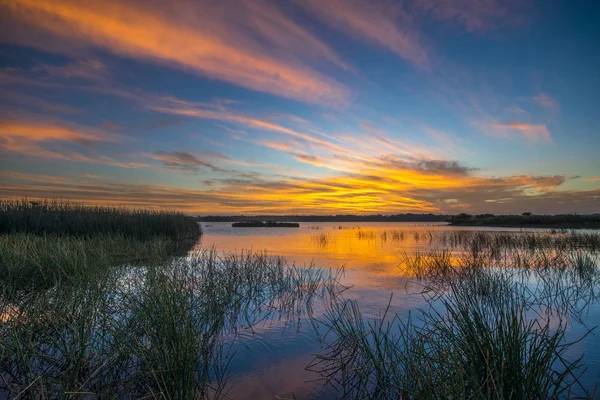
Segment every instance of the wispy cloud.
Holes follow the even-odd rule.
[[[4,120],[0,121],[0,151],[21,154],[38,158],[44,158],[78,162],[103,164],[126,168],[143,168],[150,167],[149,164],[132,160],[119,160],[104,154],[99,154],[93,150],[100,144],[106,144],[115,146],[129,140],[128,137],[98,129],[81,126],[53,120],[43,120],[30,115],[25,119]],[[73,150],[72,145],[77,146],[80,150]],[[86,150],[87,154],[81,151]]]
[[[93,81],[101,81],[106,79],[109,74],[109,70],[100,60],[94,59],[81,59],[74,62],[62,65],[44,64],[40,64],[31,69],[35,72],[43,72],[51,76],[66,79],[83,79]]]
[[[518,106],[507,107],[506,111],[514,113],[518,113],[525,114],[528,112],[524,110],[524,109]]]
[[[534,97],[533,96],[533,101],[539,105],[550,109],[555,111],[559,109],[560,107],[558,100],[547,94],[543,93],[542,93]]]
[[[515,121],[500,122],[492,120],[488,120],[484,121],[473,121],[473,125],[485,133],[490,136],[511,139],[519,139],[523,138],[530,142],[541,142],[552,143],[552,137],[546,125],[542,124],[532,124]]]
[[[60,124],[53,122],[47,122],[28,120],[13,120],[5,119],[0,122],[0,138],[2,138],[7,146],[20,142],[48,142],[52,141],[73,142],[82,145],[90,145],[96,142],[105,142],[118,143],[127,139],[125,137],[111,132],[107,132],[69,125]]]
[[[428,53],[422,44],[418,32],[412,25],[410,18],[403,9],[400,2],[395,3],[385,2],[368,2],[357,0],[330,0],[326,1],[314,0],[298,0],[298,4],[307,8],[316,16],[334,28],[384,47],[397,54],[404,59],[417,66],[424,68],[429,67],[430,61]]]
[[[186,171],[197,171],[201,168],[209,169],[215,172],[224,172],[227,170],[201,160],[195,155],[188,152],[181,151],[171,152],[159,151],[148,156],[161,162],[165,166],[172,169]]]
[[[234,9],[225,10],[216,3],[206,1],[180,4],[176,7],[159,7],[158,3],[137,7],[131,2],[105,1],[101,3],[64,0],[50,3],[36,0],[8,0],[1,5],[9,10],[13,18],[31,25],[34,29],[83,45],[98,47],[124,56],[154,61],[196,72],[211,78],[222,80],[254,90],[303,101],[316,103],[339,104],[349,101],[349,90],[292,55],[316,52],[317,56],[342,66],[346,66],[331,49],[291,20],[262,2],[239,2]],[[48,41],[26,38],[28,42],[44,48]],[[274,47],[287,53],[274,56],[268,53]],[[256,21],[251,31],[249,24],[237,24],[237,21]],[[217,12],[224,18],[213,18]]]
[[[152,110],[169,114],[182,115],[191,117],[237,123],[250,128],[275,132],[294,137],[331,150],[346,152],[346,149],[334,143],[309,134],[305,133],[268,121],[243,115],[229,110],[216,110],[197,108],[173,108],[151,105],[146,106]]]
[[[505,122],[497,123],[494,127],[504,130],[514,130],[518,131],[528,140],[532,142],[540,141],[544,141],[549,143],[553,142],[551,136],[546,126],[542,124],[530,124],[513,121]]]
[[[518,14],[515,9],[519,4],[518,2],[503,0],[456,0],[448,1],[426,0],[415,0],[408,3],[415,9],[425,11],[437,18],[441,20],[445,20],[454,21],[464,26],[468,31],[475,32],[481,32],[495,29],[502,22],[507,21],[511,24],[523,18],[523,14]]]

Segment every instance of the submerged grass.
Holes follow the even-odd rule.
[[[112,268],[101,279],[83,280],[77,285],[63,285],[60,281],[50,290],[31,293],[18,298],[0,299],[0,314],[9,315],[0,326],[0,388],[11,396],[23,393],[28,397],[60,397],[89,394],[98,397],[161,398],[166,399],[220,397],[226,392],[227,367],[233,355],[229,350],[238,329],[250,329],[258,323],[278,320],[295,321],[310,312],[314,297],[326,294],[326,282],[330,279],[329,272],[313,268],[301,269],[286,266],[283,259],[249,253],[220,256],[213,251],[203,251],[162,266]]]
[[[593,397],[593,388],[583,388],[579,380],[585,369],[582,357],[574,358],[567,354],[584,335],[574,342],[567,342],[565,336],[571,318],[579,318],[589,304],[598,301],[600,284],[597,252],[589,249],[583,250],[579,244],[565,246],[561,249],[549,248],[544,241],[537,241],[535,246],[522,246],[528,239],[511,239],[511,245],[498,249],[491,246],[490,237],[474,234],[462,242],[460,251],[436,250],[404,257],[403,267],[417,279],[427,306],[407,318],[392,313],[389,306],[377,319],[364,318],[356,301],[346,300],[340,296],[332,299],[323,322],[329,330],[325,351],[317,356],[308,368],[318,372],[346,398],[406,398],[423,399],[456,398],[484,399],[567,398],[574,396]]]
[[[219,398],[225,396],[227,372],[232,355],[231,346],[239,329],[252,329],[259,323],[298,321],[311,312],[314,299],[328,294],[329,271],[286,266],[285,260],[260,253],[218,255],[215,250],[188,253],[201,233],[194,220],[177,213],[97,207],[47,201],[31,202],[25,200],[0,203],[0,264],[0,396],[11,398],[150,398],[169,399],[192,398]]]

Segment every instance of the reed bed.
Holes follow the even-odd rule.
[[[93,279],[104,274],[113,267],[123,265],[152,265],[166,262],[175,255],[185,255],[195,241],[176,241],[158,236],[151,239],[141,240],[121,235],[100,235],[86,238],[69,236],[37,235],[21,233],[0,234],[0,286],[6,291],[23,291],[42,290],[50,288],[58,283],[78,285],[82,280]]]
[[[581,233],[558,236],[527,234],[508,239],[504,233],[497,236],[475,233],[443,236],[456,240],[456,248],[442,248],[404,256],[402,268],[414,277],[427,306],[414,312],[407,318],[390,311],[390,305],[376,318],[364,318],[357,302],[338,296],[332,298],[322,323],[330,332],[323,340],[325,348],[308,367],[340,390],[340,397],[358,399],[369,398],[380,399],[399,398],[422,399],[457,398],[483,399],[564,398],[595,398],[595,388],[583,387],[580,380],[585,368],[583,357],[569,354],[594,327],[574,341],[567,341],[565,336],[572,319],[581,320],[590,304],[600,301],[600,272],[594,238]]]
[[[37,201],[23,199],[19,200],[0,200],[0,233],[22,233],[85,237],[101,235],[118,235],[142,240],[160,236],[166,237],[174,240],[197,239],[200,234],[200,227],[193,217],[175,211],[157,211],[146,209],[136,209],[102,206],[91,206],[72,202],[44,199]]]
[[[498,231],[445,231],[434,234],[433,240],[436,244],[454,247],[498,248],[519,249],[554,249],[558,250],[585,249],[596,252],[600,251],[600,233],[580,231],[573,230],[571,231],[543,231],[539,232],[527,231],[518,232]]]
[[[214,251],[202,251],[162,266],[142,267],[127,267],[108,269],[102,279],[81,280],[78,285],[64,285],[59,281],[51,290],[32,292],[17,298],[0,298],[0,312],[5,318],[0,326],[0,390],[10,397],[33,398],[85,397],[178,399],[183,398],[221,398],[226,394],[227,367],[232,360],[231,346],[239,329],[251,329],[258,324],[274,321],[297,321],[310,313],[315,298],[326,295],[330,273],[321,269],[288,267],[283,259],[259,253],[245,253],[220,256]]]

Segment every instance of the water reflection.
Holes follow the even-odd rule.
[[[215,248],[224,253],[250,249],[284,257],[289,264],[334,269],[345,265],[343,284],[352,288],[344,293],[346,299],[358,300],[364,317],[376,316],[390,301],[390,310],[399,315],[405,315],[426,304],[421,294],[422,286],[414,280],[416,270],[407,268],[407,258],[419,254],[425,259],[432,250],[452,249],[446,256],[448,265],[460,265],[467,259],[472,262],[482,255],[481,262],[492,262],[491,266],[500,266],[537,271],[536,279],[543,279],[545,268],[570,263],[569,255],[576,254],[578,247],[592,245],[597,256],[600,246],[599,235],[583,235],[571,236],[567,231],[553,234],[549,231],[541,230],[530,232],[507,228],[493,228],[494,235],[479,235],[477,228],[459,228],[429,224],[397,223],[392,224],[370,223],[357,224],[315,223],[301,224],[299,228],[232,228],[229,223],[213,223],[205,227],[200,247]],[[231,370],[230,395],[235,398],[334,398],[336,394],[318,380],[319,374],[305,370],[313,355],[321,351],[318,335],[327,332],[315,332],[313,327],[303,326],[291,333],[285,324],[271,325],[267,329],[248,334],[236,347],[236,354],[240,357]],[[590,347],[591,336],[573,349],[586,352],[586,362],[592,372],[583,378],[593,386],[600,361],[600,349]],[[586,324],[572,324],[566,338],[578,338]],[[586,312],[586,321],[596,323],[600,313],[599,307],[591,307]],[[554,295],[568,286],[538,286],[552,289]],[[517,259],[506,261],[509,254],[518,254]],[[322,308],[317,306],[315,316],[322,314]]]

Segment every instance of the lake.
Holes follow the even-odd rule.
[[[201,223],[204,233],[198,246],[205,249],[215,248],[220,254],[244,251],[264,251],[271,255],[283,256],[289,265],[300,267],[314,267],[336,270],[344,265],[343,285],[351,287],[343,293],[345,298],[357,300],[364,317],[374,317],[390,304],[390,310],[402,316],[428,305],[419,292],[419,284],[400,267],[403,257],[435,248],[449,247],[435,238],[447,232],[482,230],[518,232],[515,228],[471,228],[446,226],[439,223],[301,223],[299,228],[233,228],[230,223]],[[328,399],[337,397],[336,391],[322,380],[319,374],[306,368],[324,348],[320,340],[328,334],[322,325],[313,326],[307,318],[299,321],[267,321],[247,331],[242,330],[231,348],[233,356],[230,366],[229,396],[242,399],[273,399],[277,398],[316,399]],[[585,353],[584,362],[588,369],[580,381],[592,390],[600,375],[600,346],[592,345],[598,341],[597,332],[593,332],[582,341],[572,347],[570,355]],[[583,323],[570,323],[566,337],[567,341],[582,335],[586,327],[592,327],[600,322],[600,309],[595,302],[586,311]],[[323,304],[315,304],[312,315],[318,320],[324,309]]]

